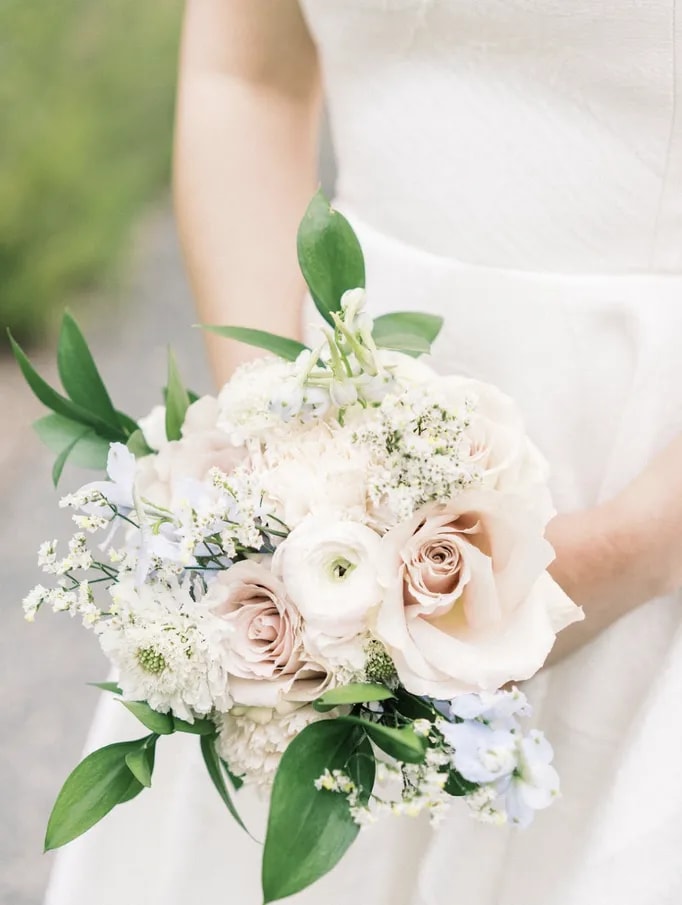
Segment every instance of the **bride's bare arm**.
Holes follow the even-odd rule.
[[[298,334],[303,285],[296,260],[295,239],[297,226],[316,185],[320,82],[315,48],[295,0],[187,0],[183,35],[175,144],[174,195],[182,245],[202,322],[246,325],[292,336]],[[211,336],[207,341],[215,380],[224,382],[237,364],[256,354],[247,348]]]
[[[682,587],[682,437],[678,437],[656,456],[643,472],[612,500],[590,510],[557,516],[549,526],[548,535],[558,555],[550,571],[575,602],[584,606],[586,619],[562,631],[549,661],[556,661],[589,640],[618,618],[654,597],[670,594]]]

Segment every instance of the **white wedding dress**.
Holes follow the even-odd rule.
[[[354,223],[367,257],[369,303],[374,313],[401,308],[442,313],[447,323],[434,353],[438,367],[496,383],[519,401],[530,431],[551,462],[558,509],[588,506],[616,491],[682,428],[682,2],[665,0],[305,0],[305,12],[320,48],[339,169],[337,204]],[[682,900],[682,599],[653,600],[616,624],[595,641],[528,684],[536,715],[554,745],[564,797],[526,832],[476,824],[458,802],[436,833],[420,821],[388,820],[363,832],[346,861],[315,887],[287,901],[300,905],[678,905]],[[196,739],[161,740],[154,786],[61,853],[47,905],[259,905],[259,849],[233,824],[204,776]],[[140,734],[119,707],[103,704],[90,745]],[[257,824],[262,807],[240,792],[243,810]]]

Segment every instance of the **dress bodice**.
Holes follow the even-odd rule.
[[[533,271],[612,273],[682,272],[682,3],[677,0],[302,0],[303,9],[320,50],[337,161],[339,201],[378,230],[422,249],[470,264]]]

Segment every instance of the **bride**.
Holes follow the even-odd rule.
[[[565,797],[525,832],[476,824],[458,807],[436,834],[419,821],[391,820],[364,831],[344,863],[291,903],[396,905],[663,905],[682,902],[682,721],[677,718],[682,691],[682,454],[682,10],[671,0],[304,0],[189,0],[183,42],[176,156],[176,196],[180,228],[203,322],[241,323],[293,336],[312,323],[296,261],[295,230],[314,188],[321,84],[326,94],[339,166],[337,206],[352,220],[367,257],[369,305],[374,314],[403,307],[444,314],[446,326],[433,354],[436,366],[497,384],[520,403],[530,432],[550,460],[558,514],[549,531],[558,554],[552,574],[585,610],[587,620],[565,632],[551,664],[533,680],[529,695],[555,749]],[[49,905],[259,905],[259,849],[231,821],[205,777],[193,738],[161,750],[155,789],[115,813],[61,854],[48,898]],[[92,746],[132,733],[122,709],[105,702],[93,730]],[[215,377],[222,382],[250,351],[209,339]],[[242,791],[242,808],[256,827],[263,808]]]

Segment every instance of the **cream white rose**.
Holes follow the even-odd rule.
[[[548,477],[548,466],[543,456],[527,436],[520,410],[514,401],[492,385],[471,379],[454,376],[442,376],[433,381],[434,398],[441,397],[448,408],[464,411],[468,400],[474,404],[470,425],[465,434],[465,445],[462,451],[471,459],[482,472],[484,484],[495,489],[513,492],[521,492],[534,484],[545,484]]]
[[[138,461],[137,492],[142,498],[164,508],[176,509],[181,502],[188,482],[206,480],[210,471],[214,466],[228,474],[246,458],[245,447],[235,446],[227,435],[216,426],[218,415],[218,402],[214,397],[206,396],[193,403],[187,410],[180,440],[165,443],[161,446],[157,455],[145,457]]]
[[[273,566],[281,577],[287,592],[305,621],[307,633],[313,638],[320,634],[335,638],[346,638],[365,631],[369,612],[381,601],[382,590],[379,584],[376,568],[381,542],[379,535],[367,526],[358,522],[331,520],[309,516],[289,534],[276,551]]]
[[[283,585],[264,564],[244,560],[221,573],[211,585],[206,601],[212,612],[231,627],[226,661],[232,698],[240,705],[260,707],[275,707],[283,698],[299,701],[311,700],[323,691],[327,683],[326,672],[307,658],[302,644],[300,615],[287,597]]]
[[[548,507],[542,491],[533,497],[500,493],[492,490],[471,490],[462,493],[447,505],[427,507],[407,522],[389,531],[381,541],[380,576],[386,592],[373,629],[392,655],[401,681],[410,692],[442,699],[474,691],[497,689],[508,681],[528,679],[543,665],[559,630],[584,616],[545,571],[555,554],[543,536]]]

